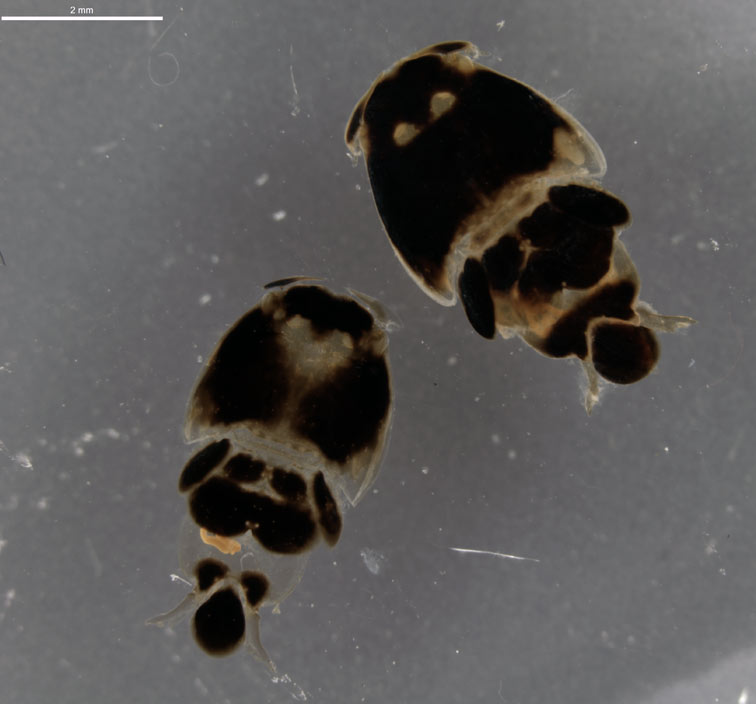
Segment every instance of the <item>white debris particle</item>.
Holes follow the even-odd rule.
[[[377,551],[369,548],[365,548],[360,551],[360,554],[367,568],[372,574],[377,575],[380,571],[385,561],[385,557]]]
[[[84,455],[84,450],[81,446],[77,446],[74,448],[74,452],[75,456],[80,457]]]
[[[664,447],[664,452],[667,453],[669,453],[669,447],[667,446]]]
[[[739,696],[737,704],[748,704],[749,698],[749,691],[747,687],[744,687]]]
[[[4,549],[8,542],[7,540],[1,539],[0,540],[0,553],[1,553],[3,549]]]
[[[216,254],[214,254],[210,256],[210,260],[212,264],[217,265],[220,261],[220,257]]]
[[[105,430],[105,434],[110,438],[112,439],[116,439],[120,438],[120,432],[113,428],[109,428]]]
[[[80,437],[81,441],[85,443],[91,443],[94,438],[94,437],[93,433],[89,432],[84,432]]]
[[[722,576],[726,576],[726,569],[724,568],[720,568],[718,571]]]
[[[198,300],[199,304],[203,306],[208,304],[212,299],[212,295],[207,293],[203,294],[203,296],[202,294]]]
[[[85,538],[85,543],[90,561],[92,565],[95,577],[98,578],[102,576],[103,570],[102,564],[97,555],[90,537]]]
[[[47,510],[49,507],[49,497],[42,497],[35,503],[37,510]]]
[[[199,691],[202,696],[206,696],[210,692],[206,686],[199,677],[195,677],[194,682],[195,687]]]
[[[198,364],[202,364],[204,360],[203,355],[197,355],[197,356],[196,360]]]
[[[424,465],[421,469],[422,474],[427,475],[429,472],[429,467],[425,466]]]
[[[255,184],[259,187],[264,185],[268,182],[269,178],[269,174],[267,173],[263,173],[255,179]]]
[[[535,558],[520,556],[493,551],[477,549],[460,548],[456,547],[450,547],[449,549],[456,552],[463,553],[481,555],[488,555],[501,558],[522,561],[540,562],[540,560]]]
[[[712,250],[716,252],[720,250],[720,246],[717,240],[710,238],[710,242],[711,244]]]
[[[192,583],[188,581],[184,578],[179,575],[173,573],[169,576],[173,582],[179,582],[187,586],[192,587]]]
[[[698,67],[697,74],[697,75],[701,75],[701,73],[706,72],[708,68],[708,63],[705,63]]]
[[[498,32],[500,32],[503,28],[505,24],[505,19],[504,21],[503,19],[496,23],[497,31]]]
[[[14,588],[10,588],[5,594],[4,602],[4,606],[6,609],[10,607],[16,595],[16,592]]]
[[[14,460],[21,468],[26,469],[34,469],[30,458],[27,454],[23,452],[19,452],[14,456]]]
[[[491,434],[491,442],[495,445],[499,445],[501,444],[501,440],[500,436],[496,433]]]
[[[707,542],[705,546],[705,555],[710,556],[717,553],[717,543],[716,539],[710,538]]]
[[[275,212],[271,216],[274,221],[279,222],[283,220],[286,216],[287,214],[285,210],[279,210]]]
[[[447,365],[451,367],[456,365],[458,363],[458,359],[456,356],[452,355],[447,360]]]
[[[92,147],[92,154],[98,155],[105,154],[118,146],[118,140],[112,140],[112,141],[99,145]]]
[[[290,75],[292,84],[293,92],[293,97],[291,103],[292,109],[290,114],[294,117],[298,116],[300,112],[299,101],[299,96],[294,76],[293,65],[290,65]]]
[[[512,449],[511,449],[507,451],[507,456],[509,460],[513,460],[517,458],[517,454],[516,450]]]

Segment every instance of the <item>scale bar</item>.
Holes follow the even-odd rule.
[[[86,15],[82,16],[74,15],[72,16],[1,16],[0,20],[5,21],[163,21],[163,16],[88,16]]]

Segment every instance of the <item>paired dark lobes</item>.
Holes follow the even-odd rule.
[[[603,153],[584,128],[570,115],[532,88],[475,63],[476,48],[465,42],[446,42],[421,51],[405,59],[380,76],[355,108],[346,130],[346,141],[353,153],[364,153],[377,208],[397,255],[418,284],[436,300],[449,306],[459,296],[472,327],[485,338],[516,332],[542,353],[552,356],[576,356],[614,383],[631,383],[650,373],[659,356],[653,332],[642,323],[637,303],[639,278],[617,234],[631,222],[627,206],[596,183],[606,171]],[[660,329],[674,329],[672,323],[653,322]]]

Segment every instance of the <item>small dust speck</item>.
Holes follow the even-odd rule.
[[[447,360],[447,365],[451,367],[456,365],[458,363],[458,359],[456,356],[452,355]]]
[[[491,435],[491,442],[495,445],[499,445],[501,444],[501,440],[500,436],[496,433],[495,433]]]
[[[712,238],[710,238],[711,247],[713,251],[717,252],[720,248],[718,241]]]
[[[41,497],[36,503],[36,508],[39,510],[47,510],[49,507],[49,499],[46,497]]]
[[[220,261],[220,257],[216,254],[214,254],[210,256],[210,260],[212,264],[217,265]]]
[[[669,447],[667,446],[664,447],[664,452],[667,453],[669,453]]]
[[[421,469],[422,474],[427,475],[429,472],[429,467],[425,466],[424,465]]]
[[[5,593],[4,606],[6,609],[10,607],[14,599],[15,599],[16,593],[15,589],[11,588]]]
[[[496,23],[497,31],[498,32],[500,32],[503,28],[505,24],[505,19],[504,21],[503,19]]]
[[[212,298],[211,294],[205,294],[201,295],[198,301],[200,305],[207,305],[212,299]]]
[[[268,182],[269,178],[269,174],[267,173],[263,173],[255,179],[255,184],[258,186],[262,186],[266,184]]]
[[[511,449],[507,452],[507,456],[509,460],[515,460],[517,456],[517,454],[516,450]]]
[[[194,680],[195,687],[202,696],[207,696],[209,690],[207,687],[199,677],[196,677]]]
[[[708,69],[708,63],[705,63],[698,67],[697,74],[697,75],[701,75],[701,73],[706,72]]]
[[[271,216],[274,221],[279,222],[283,220],[286,216],[287,214],[285,210],[279,210],[275,212]]]

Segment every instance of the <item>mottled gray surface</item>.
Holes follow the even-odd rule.
[[[96,12],[164,14],[163,23],[0,24],[0,248],[8,265],[0,268],[0,697],[3,702],[285,702],[302,690],[312,702],[504,702],[514,704],[746,702],[756,698],[756,515],[754,489],[754,321],[756,102],[753,6],[751,0],[678,0],[430,1],[188,2],[148,1],[97,5]],[[577,365],[542,358],[517,340],[487,342],[473,333],[460,307],[445,309],[423,296],[396,260],[378,222],[363,165],[352,168],[341,136],[351,109],[379,72],[413,50],[446,39],[468,39],[489,53],[487,64],[534,86],[575,114],[601,144],[610,166],[604,183],[632,208],[635,224],[623,236],[643,278],[642,296],[664,313],[693,315],[700,323],[685,333],[664,337],[658,372],[633,387],[611,389],[590,419],[582,409]],[[175,487],[188,451],[181,434],[185,403],[201,364],[227,326],[258,300],[264,282],[294,274],[318,275],[378,297],[404,325],[390,337],[396,402],[391,442],[374,492],[350,513],[337,548],[315,550],[303,580],[278,615],[263,613],[263,643],[296,685],[276,683],[243,653],[217,661],[198,651],[184,623],[172,633],[143,626],[145,619],[176,604],[186,587],[171,581],[184,503]],[[67,4],[4,2],[3,14],[65,13]],[[529,556],[539,563],[451,551],[451,546]]]

